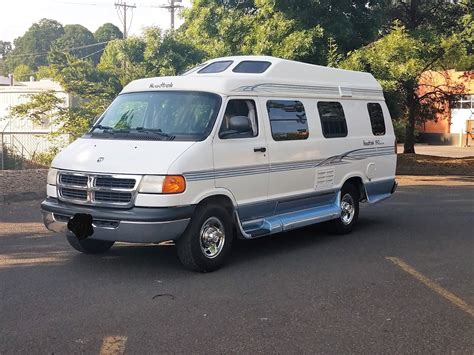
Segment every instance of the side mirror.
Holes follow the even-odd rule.
[[[247,116],[234,116],[229,119],[229,131],[233,131],[236,133],[240,133],[251,132],[252,128],[250,120]]]

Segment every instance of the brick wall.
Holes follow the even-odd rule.
[[[46,197],[46,189],[47,169],[30,169],[28,170],[0,170],[0,203],[5,203],[26,200],[40,199]]]

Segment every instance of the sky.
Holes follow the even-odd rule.
[[[123,28],[114,5],[115,0],[0,0],[1,5],[0,24],[0,40],[13,42],[14,39],[24,34],[32,24],[43,18],[55,19],[63,25],[70,24],[81,24],[93,32],[104,23],[110,22],[122,29]],[[127,11],[127,17],[131,18],[131,23],[129,35],[139,35],[144,27],[152,26],[158,26],[163,29],[169,29],[170,23],[170,15],[167,9],[160,9],[160,5],[167,4],[167,0],[123,0],[128,4],[137,6],[133,11],[133,17],[129,17],[131,12]],[[191,0],[183,0],[182,4],[189,7]],[[176,25],[181,24],[182,20],[177,16],[175,21]]]

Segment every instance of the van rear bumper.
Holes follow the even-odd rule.
[[[94,234],[88,238],[101,240],[138,243],[154,243],[169,240],[173,240],[178,239],[185,230],[195,209],[195,206],[163,207],[154,208],[134,207],[130,209],[103,208],[88,206],[82,206],[62,203],[56,199],[48,198],[40,204],[45,227],[54,232],[71,234],[67,227],[68,220],[78,213],[90,214],[93,219],[93,224]]]

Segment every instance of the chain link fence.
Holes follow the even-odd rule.
[[[0,132],[0,170],[11,170],[39,168],[49,165],[56,152],[69,143],[69,134],[59,134],[53,137],[47,132],[42,133],[36,132]]]

